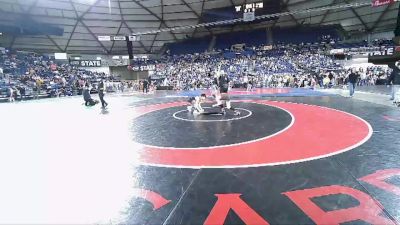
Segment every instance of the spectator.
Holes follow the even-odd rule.
[[[14,98],[15,94],[13,87],[10,86],[8,90],[9,94],[9,102],[15,102],[15,96]]]
[[[104,81],[102,80],[99,84],[98,88],[99,96],[103,109],[104,108],[108,106],[108,104],[104,99],[104,94],[105,96],[104,89]]]
[[[349,93],[350,97],[353,97],[355,91],[356,85],[358,81],[359,76],[355,70],[354,69],[349,73],[348,77],[349,89]]]
[[[391,74],[388,80],[388,85],[390,85],[392,86],[391,91],[391,96],[390,100],[394,100],[395,99],[396,89],[396,85],[400,85],[400,73],[399,64],[391,63],[390,65],[389,63],[389,68],[393,69],[392,70]]]

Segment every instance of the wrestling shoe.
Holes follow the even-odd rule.
[[[192,114],[196,116],[201,114],[202,113],[196,110],[195,110],[192,112],[194,113]]]
[[[226,115],[226,111],[223,107],[223,109],[221,109],[221,113],[224,115]]]
[[[215,107],[222,107],[222,104],[217,104],[219,103],[212,105],[213,109]]]

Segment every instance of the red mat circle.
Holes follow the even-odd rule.
[[[294,124],[288,129],[277,135],[261,139],[254,141],[224,146],[217,146],[209,148],[170,148],[151,146],[136,143],[140,154],[140,159],[143,164],[164,167],[191,168],[226,168],[247,167],[270,166],[295,163],[313,160],[327,157],[351,150],[367,141],[372,136],[372,129],[368,122],[354,115],[341,111],[329,108],[311,105],[293,103],[258,100],[252,101],[243,101],[278,107],[291,113],[295,120]],[[184,102],[173,102],[141,107],[137,109],[136,117],[154,111],[188,104]]]

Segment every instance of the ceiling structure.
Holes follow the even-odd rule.
[[[201,23],[201,17],[204,10],[239,5],[246,3],[258,2],[261,0],[0,0],[0,24],[6,25],[21,17],[32,19],[38,22],[50,24],[64,29],[64,34],[60,36],[47,35],[37,36],[12,36],[2,35],[0,45],[21,50],[28,50],[38,52],[61,52],[85,54],[127,54],[126,42],[122,41],[100,42],[97,37],[105,35],[117,36],[188,25],[195,25]],[[198,37],[215,34],[270,26],[294,26],[304,24],[318,25],[341,24],[346,32],[351,33],[379,32],[384,31],[393,31],[396,25],[399,3],[378,7],[365,6],[361,7],[282,16],[278,20],[228,27],[204,27],[142,35],[140,41],[133,43],[133,50],[134,54],[143,53],[156,53],[160,51],[165,43],[175,42],[192,37]],[[358,2],[363,2],[371,0],[282,0],[283,11],[291,11]]]

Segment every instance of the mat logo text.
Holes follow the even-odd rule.
[[[339,224],[352,221],[360,220],[372,224],[386,224],[384,225],[398,224],[393,219],[382,216],[384,209],[380,203],[364,192],[353,188],[339,185],[333,185],[293,191],[281,193],[286,196],[317,224]],[[233,210],[241,219],[246,224],[269,225],[266,219],[262,218],[255,210],[240,197],[243,194],[237,193],[229,193],[227,194],[215,194],[217,200],[203,224],[206,225],[223,225],[230,210]],[[387,169],[385,170],[380,170],[374,173],[358,179],[360,181],[366,183],[384,191],[400,196],[400,188],[385,181],[392,177],[400,176],[400,169]],[[313,198],[338,194],[350,196],[360,202],[357,206],[349,208],[330,211],[325,211],[312,201]],[[157,193],[148,190],[143,190],[141,196],[137,196],[145,199],[153,204],[155,211],[172,202],[167,200]],[[151,195],[147,194],[151,192]]]

